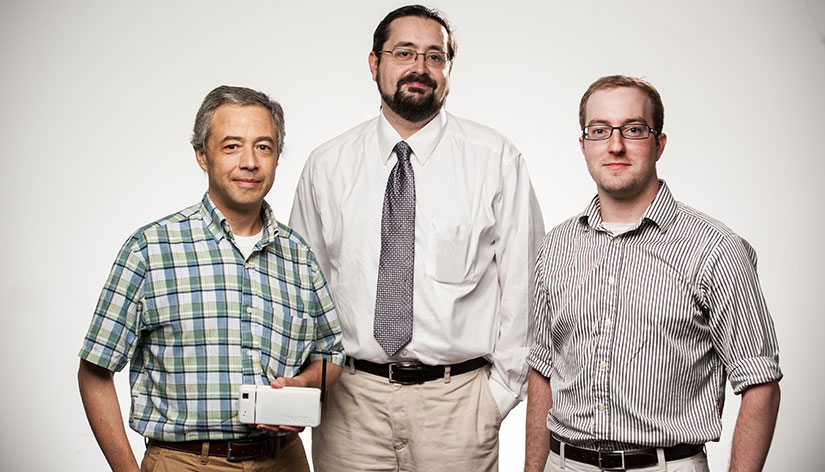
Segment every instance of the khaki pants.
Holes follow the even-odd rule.
[[[501,417],[489,386],[489,367],[452,377],[448,383],[441,379],[415,385],[392,384],[385,378],[355,370],[345,365],[345,370],[337,384],[328,393],[328,399],[323,408],[321,425],[313,430],[312,450],[315,472],[367,471],[410,472],[414,471],[485,472],[498,470],[498,434]]]
[[[642,468],[632,469],[633,472],[708,472],[709,470],[706,457],[704,453],[700,453],[688,458],[666,462],[663,460],[664,456],[660,448],[659,453],[662,460],[660,464]],[[563,461],[559,455],[550,451],[544,472],[598,472],[602,469],[592,465],[574,461],[568,459]]]
[[[233,471],[256,472],[310,472],[303,445],[299,437],[288,444],[274,457],[264,457],[257,459],[238,462],[229,462],[225,457],[212,456],[172,450],[155,446],[148,446],[141,465],[141,472],[229,472]]]

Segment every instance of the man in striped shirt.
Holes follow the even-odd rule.
[[[642,79],[611,75],[593,82],[580,102],[581,148],[598,194],[584,211],[548,232],[537,256],[535,303],[536,344],[527,359],[532,369],[528,389],[526,471],[640,470],[645,471],[708,470],[703,444],[719,440],[726,378],[742,399],[733,439],[730,470],[761,470],[773,435],[779,400],[778,348],[773,325],[758,283],[755,252],[746,242],[721,223],[675,200],[664,181],[657,178],[656,163],[665,148],[666,136],[662,131],[664,111],[658,91]]]
[[[272,186],[284,136],[283,112],[279,104],[260,92],[244,88],[221,86],[209,93],[197,114],[192,142],[199,165],[208,174],[208,190],[199,203],[140,228],[124,243],[106,281],[80,353],[79,386],[87,417],[105,457],[114,471],[138,471],[138,465],[125,434],[112,376],[130,363],[131,404],[130,427],[148,439],[141,470],[235,470],[310,471],[296,427],[264,425],[252,427],[237,421],[237,398],[242,384],[321,388],[323,361],[330,361],[328,384],[339,378],[343,361],[341,332],[328,287],[314,256],[301,237],[275,219],[264,197]]]

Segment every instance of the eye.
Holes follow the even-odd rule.
[[[438,65],[442,64],[445,62],[445,58],[443,54],[431,52],[432,53],[427,53],[426,57],[427,61],[431,63],[431,64]]]
[[[224,146],[224,149],[229,150],[234,150],[238,148],[238,145],[236,144],[228,144]]]
[[[265,144],[260,144],[256,147],[260,150],[263,151],[268,151],[272,149],[271,147]]]
[[[411,57],[413,53],[409,50],[405,49],[396,49],[394,52],[395,57],[399,59],[407,59]]]

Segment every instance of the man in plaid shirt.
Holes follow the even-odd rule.
[[[130,363],[131,407],[129,426],[148,439],[141,470],[309,470],[297,427],[267,425],[251,427],[237,421],[237,395],[241,384],[310,387],[321,387],[322,360],[330,361],[327,385],[339,377],[344,358],[339,325],[327,285],[313,254],[299,235],[276,221],[264,197],[272,186],[284,136],[283,112],[279,104],[260,92],[243,88],[220,86],[208,94],[197,114],[192,142],[199,165],[208,174],[208,190],[200,203],[140,228],[123,245],[105,284],[80,353],[79,386],[87,416],[101,449],[113,470],[139,470],[125,433],[112,376]]]

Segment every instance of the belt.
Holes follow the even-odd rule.
[[[418,384],[437,379],[448,379],[452,375],[458,375],[478,369],[488,364],[488,361],[480,357],[456,364],[435,366],[423,364],[416,361],[403,361],[384,364],[380,364],[358,359],[352,359],[354,368],[371,374],[387,378],[393,383],[406,384]]]
[[[605,471],[621,471],[629,469],[647,467],[658,463],[657,448],[646,448],[618,451],[602,451],[575,447],[565,443],[564,448],[564,458],[596,466]],[[704,444],[680,444],[664,448],[665,461],[670,461],[682,459],[696,455],[704,450]],[[560,441],[551,435],[550,442],[550,448],[555,454],[560,454]]]
[[[263,456],[274,457],[288,444],[298,438],[297,432],[282,436],[264,436],[231,440],[193,441],[172,442],[160,441],[152,439],[148,439],[147,446],[155,446],[178,451],[202,454],[204,445],[208,443],[208,455],[225,457],[228,461],[235,462],[259,458]]]

